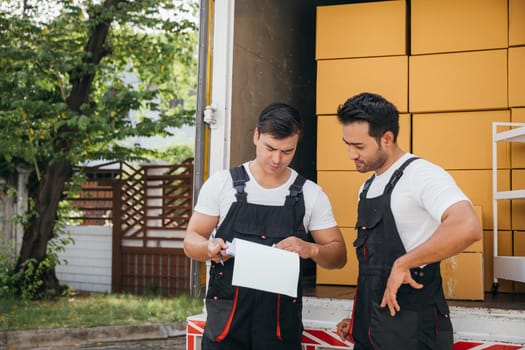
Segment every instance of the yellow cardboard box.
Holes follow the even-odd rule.
[[[406,8],[405,1],[384,1],[368,3],[349,4],[330,6],[317,6],[316,51],[316,59],[324,59],[343,58],[385,56],[406,55]]]
[[[480,205],[483,209],[483,228],[488,230],[493,228],[493,206],[492,177],[492,170],[450,170],[449,173],[455,180],[458,185],[471,201],[477,205]],[[504,200],[498,201],[498,228],[502,230],[510,230],[511,225],[510,210],[510,201]],[[510,170],[499,170],[498,183],[498,191],[505,191],[510,189]]]
[[[525,168],[525,143],[512,142],[510,146],[511,146],[511,168]],[[511,121],[519,123],[525,123],[525,108],[511,108]]]
[[[329,198],[333,209],[334,215],[339,227],[347,227],[354,228],[357,221],[357,212],[358,192],[360,187],[366,179],[372,175],[372,173],[360,173],[356,171],[319,171],[317,181]]]
[[[509,0],[509,46],[525,45],[525,0]]]
[[[519,47],[512,47],[508,49],[508,65],[509,75],[508,80],[509,92],[508,90],[509,98],[509,107],[525,107],[525,93],[524,95],[525,87],[525,46],[521,46]]]
[[[513,234],[514,252],[514,256],[521,256],[525,258],[525,231],[514,231]],[[519,293],[525,293],[525,283],[516,281],[515,283],[514,281],[514,292]]]
[[[316,158],[318,171],[329,170],[355,170],[354,163],[350,160],[347,148],[342,139],[342,126],[338,121],[336,116],[330,115],[332,116],[319,116],[317,119],[317,153]]]
[[[443,280],[443,291],[447,299],[466,300],[484,300],[484,291],[483,278],[484,274],[483,263],[483,254],[479,252],[464,252],[451,257],[441,262],[441,272]]]
[[[511,211],[512,229],[525,231],[525,199],[516,199],[511,201]],[[512,190],[525,190],[525,169],[512,169],[511,172],[511,186]]]
[[[507,109],[496,111],[458,112],[423,114],[413,114],[413,149],[414,153],[449,170],[456,169],[460,170],[475,169],[492,169],[492,163],[492,122],[510,122],[510,113]],[[498,148],[498,166],[502,168],[510,168],[510,162],[509,147],[508,143],[499,143]]]
[[[409,57],[409,113],[421,112],[461,111],[474,110],[506,109],[508,105],[507,86],[507,49],[497,50],[414,56]]]
[[[332,115],[336,113],[338,106],[344,103],[349,98],[364,91],[378,93],[391,101],[401,113],[406,113],[408,105],[408,56],[392,56],[390,57],[360,58],[349,59],[321,60],[317,62],[317,110],[316,115]]]
[[[505,48],[507,47],[507,0],[485,0],[481,1],[465,0],[411,0],[411,50],[412,55],[422,54]]]

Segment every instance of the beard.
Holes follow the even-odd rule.
[[[386,154],[381,146],[379,146],[374,158],[364,161],[359,159],[355,161],[356,170],[361,173],[365,173],[367,172],[374,171],[382,167],[386,162],[388,158],[387,154]]]

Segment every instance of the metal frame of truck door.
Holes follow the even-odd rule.
[[[229,167],[231,130],[230,125],[231,115],[233,36],[235,0],[200,0],[200,7],[198,81],[197,92],[195,154],[194,187],[193,196],[195,202],[201,186],[207,177],[215,172]],[[192,260],[191,273],[191,290],[193,296],[200,296],[204,290],[201,281],[201,263],[196,261]],[[205,111],[212,114],[212,123],[204,123],[204,117]]]
[[[231,114],[232,96],[232,77],[234,26],[235,0],[214,0],[213,29],[212,69],[211,84],[211,105],[215,110],[216,116],[216,120],[214,124],[210,125],[210,131],[209,176],[217,171],[231,167],[230,166]]]

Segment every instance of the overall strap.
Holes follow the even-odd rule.
[[[247,202],[247,194],[244,190],[247,181],[249,181],[249,177],[244,166],[240,165],[241,166],[235,167],[230,169],[230,173],[232,177],[233,188],[234,187],[236,191],[236,197],[238,202]]]
[[[289,194],[286,198],[285,206],[286,205],[295,204],[299,199],[299,195],[302,194],[302,189],[304,184],[306,180],[302,175],[298,174],[296,178],[292,184],[289,188],[290,193]]]
[[[409,164],[418,159],[420,159],[417,157],[412,157],[408,159],[399,167],[399,168],[395,170],[388,183],[385,187],[384,191],[385,195],[387,193],[391,193],[394,187],[397,183],[403,174],[404,170]]]
[[[372,175],[372,176],[368,178],[363,186],[363,188],[361,192],[360,198],[362,199],[366,199],[366,196],[370,186],[373,181],[375,177],[375,174]]]

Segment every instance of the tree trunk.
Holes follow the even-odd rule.
[[[48,243],[53,237],[53,229],[57,219],[57,211],[59,203],[62,198],[66,182],[72,177],[72,165],[70,161],[62,160],[49,164],[46,168],[43,177],[38,180],[38,186],[36,192],[30,190],[30,198],[35,199],[35,215],[31,215],[30,219],[25,228],[21,250],[16,267],[16,271],[22,271],[24,262],[32,259],[41,262],[46,258]],[[77,70],[84,71],[86,66],[99,64],[102,58],[108,53],[104,47],[112,19],[98,22],[92,29],[91,35],[83,51],[90,53]],[[74,78],[70,81],[71,85],[70,95],[66,99],[66,103],[70,109],[79,112],[83,103],[89,103],[90,91],[95,76],[94,72],[88,70],[82,74],[71,74]],[[57,133],[57,137],[54,141],[54,147],[57,153],[69,153],[69,140],[61,136],[65,134],[67,127],[62,127]],[[53,267],[42,279],[43,283],[42,291],[51,290],[59,291],[60,287]],[[104,0],[104,8],[109,9],[114,7],[125,0]],[[94,17],[101,16],[103,11],[93,14]]]
[[[22,271],[24,262],[32,259],[40,262],[46,259],[48,243],[53,237],[54,233],[54,226],[57,220],[57,212],[59,203],[62,199],[65,185],[72,175],[72,165],[67,161],[61,161],[50,164],[45,171],[43,176],[39,181],[36,190],[30,190],[30,195],[35,201],[34,215],[31,215],[29,221],[25,226],[21,250],[16,267],[16,271]],[[59,283],[54,268],[47,271],[43,277],[42,291],[51,290],[58,292],[60,289]]]

